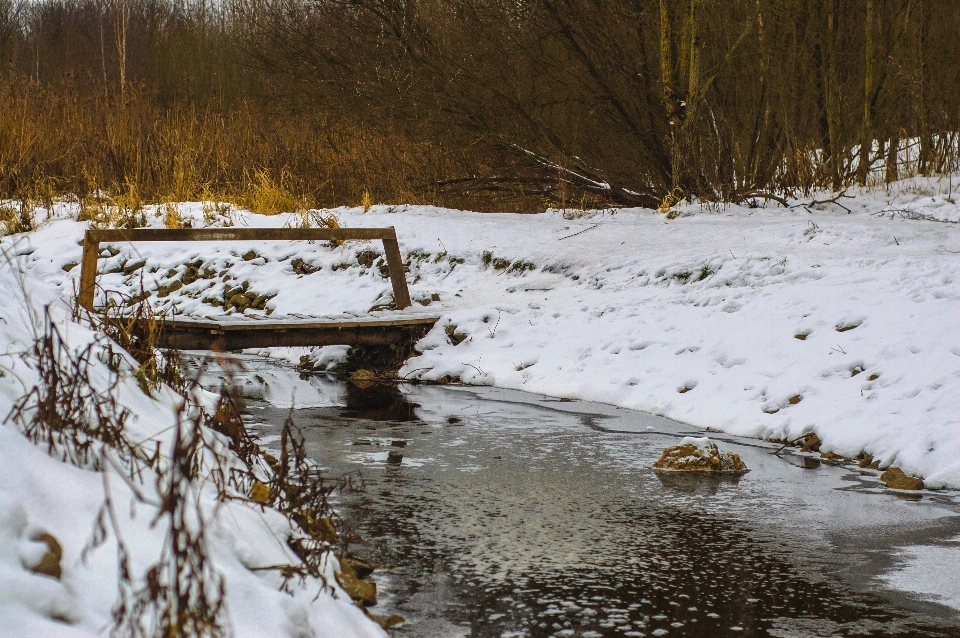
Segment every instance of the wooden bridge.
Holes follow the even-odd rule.
[[[404,343],[409,344],[423,336],[437,321],[439,317],[387,311],[369,315],[347,315],[336,317],[316,317],[300,315],[267,318],[240,314],[201,318],[189,316],[177,316],[160,321],[158,347],[187,350],[196,349],[233,350],[264,347],[344,345],[357,346],[381,346]],[[84,239],[78,302],[81,307],[93,311],[100,242],[276,241],[382,240],[397,311],[411,305],[395,228],[383,228],[338,228],[334,229],[256,228],[87,230]]]

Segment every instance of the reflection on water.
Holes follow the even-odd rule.
[[[354,419],[362,419],[376,421],[391,421],[404,422],[416,420],[416,404],[406,400],[396,385],[387,383],[372,383],[361,386],[353,383],[346,383],[345,408],[340,412],[343,417]]]
[[[724,474],[700,476],[684,472],[669,472],[661,471],[654,474],[664,488],[691,494],[704,494],[711,495],[716,494],[721,485],[728,485],[737,486],[743,474]]]
[[[333,472],[362,469],[366,489],[339,504],[350,530],[364,540],[350,547],[357,554],[389,568],[375,573],[381,596],[376,614],[401,613],[409,622],[392,632],[398,636],[887,636],[958,636],[957,618],[933,617],[899,607],[887,598],[858,591],[830,573],[842,561],[801,522],[791,521],[795,483],[828,470],[795,459],[802,470],[757,450],[737,449],[752,468],[765,463],[791,474],[776,482],[764,468],[745,477],[694,477],[648,470],[664,447],[676,441],[661,420],[632,432],[604,429],[612,417],[487,399],[466,392],[429,388],[399,390],[390,386],[346,387],[345,405],[297,410],[297,420],[306,435],[309,452]],[[259,405],[255,428],[267,433],[281,424],[287,411]],[[812,501],[829,496],[834,487],[811,481]]]

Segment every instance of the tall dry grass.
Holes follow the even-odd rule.
[[[134,196],[139,200],[152,202],[206,200],[229,201],[260,213],[276,213],[320,206],[357,205],[364,201],[465,204],[464,197],[438,197],[434,176],[462,169],[457,154],[446,153],[443,146],[416,141],[387,125],[374,128],[347,120],[307,114],[291,117],[242,102],[227,108],[215,102],[202,106],[178,101],[166,106],[147,88],[127,86],[122,98],[85,91],[77,85],[46,86],[23,77],[0,79],[0,167],[0,198],[43,203],[68,192],[87,202],[102,194]]]

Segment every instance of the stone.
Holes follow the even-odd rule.
[[[344,556],[340,558],[341,570],[348,570],[353,572],[354,576],[361,579],[367,578],[369,576],[375,571],[375,567],[372,563],[353,557]]]
[[[819,452],[821,444],[821,441],[817,435],[811,432],[806,434],[804,437],[803,445],[801,449],[802,452]]]
[[[339,540],[339,536],[334,522],[332,517],[326,516],[328,517],[322,517],[318,522],[315,530],[319,539],[320,540],[332,544],[336,544]]]
[[[183,275],[179,278],[183,285],[189,285],[193,283],[199,279],[200,275],[199,271],[196,267],[192,266],[188,266]]]
[[[250,261],[260,256],[255,250],[250,250],[242,255],[242,259],[245,261]]]
[[[907,475],[899,468],[895,467],[891,467],[880,475],[880,480],[888,487],[893,489],[910,490],[920,490],[924,488],[924,483],[922,479]]]
[[[376,260],[382,256],[374,250],[364,250],[357,254],[357,261],[359,265],[369,268],[371,268]]]
[[[466,340],[468,336],[467,334],[457,332],[457,325],[453,324],[446,325],[445,332],[452,345],[456,346]]]
[[[44,533],[32,539],[47,544],[48,550],[37,564],[29,568],[31,572],[44,575],[50,576],[59,580],[62,575],[62,569],[61,562],[63,553],[61,545],[54,536],[48,533]]]
[[[679,445],[666,448],[657,462],[653,464],[654,469],[669,471],[701,472],[716,473],[745,473],[750,471],[736,453],[721,453],[716,445],[707,437],[698,438],[686,437],[680,441]]]
[[[124,263],[123,267],[123,271],[124,275],[129,275],[144,267],[146,264],[146,260],[131,260]]]
[[[251,488],[250,498],[253,502],[264,505],[268,504],[270,502],[272,495],[272,491],[270,487],[259,481],[254,481],[254,482]]]
[[[350,569],[342,569],[335,575],[337,581],[343,589],[358,605],[369,606],[376,605],[377,601],[377,591],[376,584],[359,578]]]
[[[296,274],[303,275],[311,274],[321,269],[319,266],[314,266],[306,262],[301,258],[296,258],[291,261],[291,267]]]

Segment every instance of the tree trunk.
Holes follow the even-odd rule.
[[[838,129],[839,118],[836,73],[836,41],[835,0],[826,0],[826,14],[827,28],[825,52],[824,90],[828,135],[828,170],[832,186],[837,191],[841,186]]]
[[[899,138],[895,135],[890,138],[886,159],[886,167],[885,182],[889,184],[898,180],[898,164]]]
[[[865,47],[864,51],[865,69],[864,92],[864,106],[858,169],[858,180],[861,186],[865,186],[869,172],[870,158],[872,146],[873,78],[874,46],[873,39],[873,18],[874,0],[866,0]]]
[[[663,201],[666,206],[667,200],[680,185],[680,163],[678,140],[678,134],[684,114],[682,101],[679,97],[673,74],[674,61],[672,47],[672,32],[670,24],[670,18],[666,0],[660,0],[659,4],[660,16],[660,28],[659,32],[662,80],[663,88],[663,99],[668,121],[668,129],[671,169],[671,191]]]

